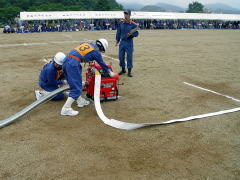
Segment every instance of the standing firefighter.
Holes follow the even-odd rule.
[[[115,75],[109,68],[102,59],[101,52],[105,52],[108,48],[108,43],[106,39],[100,39],[96,41],[96,44],[90,43],[85,42],[76,47],[68,53],[67,57],[64,59],[63,66],[64,74],[70,87],[70,91],[69,96],[61,111],[61,115],[65,115],[74,116],[78,115],[79,112],[72,109],[72,104],[76,99],[78,107],[82,107],[88,105],[89,101],[81,97],[82,91],[82,68],[81,63],[85,62],[94,61],[94,60],[107,72],[108,72],[111,77],[114,77]]]
[[[58,52],[54,57],[52,61],[45,65],[44,66],[39,76],[39,86],[44,90],[36,90],[35,92],[36,98],[37,100],[41,98],[43,96],[59,88],[59,86],[63,84],[63,77],[62,64],[65,57],[66,57],[64,53],[60,52]],[[60,100],[64,99],[64,94],[62,93],[60,93],[51,100]]]
[[[137,25],[134,21],[130,20],[131,12],[130,10],[126,10],[125,12],[124,10],[124,19],[120,21],[119,25],[117,29],[116,40],[116,44],[117,46],[120,41],[119,50],[119,54],[120,66],[122,69],[120,73],[119,71],[119,75],[126,73],[125,66],[125,52],[127,55],[127,63],[128,73],[128,77],[132,77],[132,73],[131,73],[133,66],[133,38],[138,36]]]

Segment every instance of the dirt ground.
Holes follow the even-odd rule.
[[[73,107],[81,112],[77,117],[66,117],[60,116],[60,110],[65,101],[44,103],[14,123],[0,130],[0,179],[110,179],[179,179],[234,180],[240,179],[240,112],[233,113],[192,121],[163,126],[158,126],[129,131],[116,129],[103,124],[98,117],[93,104],[83,108]],[[228,30],[166,30],[161,31],[140,31],[140,36],[135,39],[134,72],[134,78],[120,77],[124,85],[120,87],[120,100],[113,102],[107,102],[102,104],[103,111],[107,117],[133,123],[160,122],[239,107],[239,103],[218,95],[203,91],[183,84],[184,81],[240,99],[240,60],[239,56],[240,44],[240,31]],[[82,32],[27,34],[0,34],[0,119],[2,120],[14,114],[35,100],[34,91],[37,87],[39,72],[44,64],[40,59],[52,57],[58,51],[68,52],[82,40],[93,40],[103,37],[109,40],[110,46],[107,55],[117,59],[117,51],[115,45],[115,31],[104,31],[102,32]],[[118,62],[110,59],[105,58],[106,63],[112,62],[115,70],[119,72]],[[27,43],[24,45],[13,45]]]

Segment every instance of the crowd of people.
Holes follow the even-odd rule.
[[[15,24],[5,24],[3,31],[5,33],[28,33],[51,32],[57,32],[80,31],[84,31],[107,30],[116,30],[119,22],[116,18],[115,20],[76,20],[54,21],[45,21],[23,22]],[[210,20],[206,21],[198,20],[134,20],[137,22],[140,29],[240,29],[240,21],[216,21]]]
[[[16,23],[15,28],[14,28],[13,24],[8,24],[4,25],[3,33],[13,33],[15,32],[18,33],[29,33],[50,32],[58,32],[79,31],[88,31],[93,30],[91,31],[98,30],[115,30],[118,22],[118,20],[68,20],[64,21],[44,21],[26,22]]]

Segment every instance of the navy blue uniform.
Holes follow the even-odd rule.
[[[69,96],[76,100],[78,99],[82,92],[82,69],[81,62],[87,62],[95,60],[105,71],[109,72],[110,70],[103,60],[100,52],[98,46],[92,43],[88,43],[84,42],[86,43],[82,43],[78,46],[69,52],[63,62],[63,68],[64,74],[67,80],[70,87],[70,91]]]
[[[137,28],[137,24],[133,21],[127,22],[125,20],[121,20],[119,24],[117,29],[116,40],[118,43],[120,40],[119,51],[119,56],[120,64],[118,64],[122,67],[125,67],[125,53],[127,53],[127,68],[132,68],[133,66],[133,50],[134,52],[133,43],[133,38],[138,36],[139,35],[138,31],[134,32],[129,38],[128,36],[128,32],[129,34],[131,30]]]
[[[43,68],[40,74],[39,79],[39,86],[46,91],[51,92],[59,88],[59,84],[60,86],[62,83],[61,79],[63,78],[63,72],[62,70],[58,70],[54,65],[54,62],[49,62],[51,63],[46,64]],[[64,94],[62,93],[60,93],[51,100],[60,100],[64,99]]]

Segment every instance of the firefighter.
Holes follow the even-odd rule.
[[[37,100],[41,98],[43,96],[59,88],[59,86],[63,84],[63,75],[62,64],[65,57],[66,57],[64,53],[60,52],[58,52],[54,57],[52,61],[45,65],[44,66],[39,76],[39,86],[44,90],[36,90],[35,92],[36,98]],[[60,100],[64,99],[64,94],[62,93],[60,93],[51,100]]]
[[[122,69],[119,73],[119,75],[125,74],[126,73],[125,66],[125,52],[127,55],[127,63],[128,73],[128,77],[132,77],[133,59],[133,38],[138,36],[139,34],[137,30],[137,25],[134,21],[130,20],[131,15],[131,11],[129,10],[125,10],[124,13],[124,19],[120,21],[120,22],[117,29],[116,38],[116,47],[120,41],[119,50],[119,56],[120,64],[119,64]]]
[[[61,111],[61,115],[76,116],[79,112],[72,109],[72,104],[75,100],[76,101],[78,107],[82,107],[88,105],[90,101],[88,101],[82,97],[81,98],[82,90],[82,68],[81,63],[93,61],[95,60],[106,72],[108,72],[111,77],[114,77],[115,75],[105,63],[102,58],[101,52],[105,52],[108,48],[108,43],[106,39],[100,39],[96,41],[96,44],[92,43],[84,42],[70,51],[66,57],[63,62],[63,71],[70,88],[70,91],[69,96]]]

